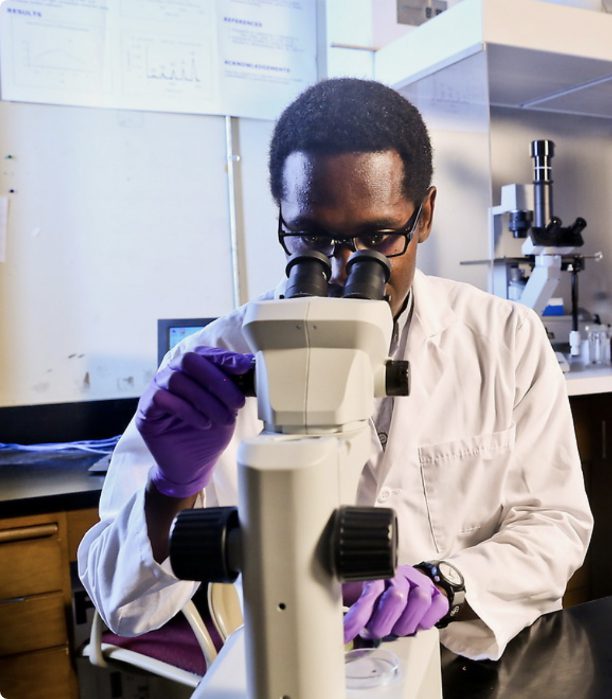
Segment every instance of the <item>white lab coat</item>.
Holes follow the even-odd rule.
[[[395,508],[399,522],[399,559],[409,564],[436,559],[450,560],[465,576],[468,601],[480,620],[453,623],[441,632],[441,640],[450,650],[472,658],[498,658],[511,638],[543,613],[559,609],[568,579],[584,560],[592,527],[564,379],[538,316],[533,311],[460,283],[427,276],[417,271],[413,287],[414,308],[405,349],[412,376],[411,396],[396,399],[384,456],[373,426],[373,454],[361,478],[358,502]],[[114,453],[100,501],[101,522],[87,533],[79,549],[79,572],[85,586],[105,621],[118,633],[130,635],[161,626],[192,596],[196,584],[175,579],[167,561],[160,565],[153,560],[143,513],[144,487],[153,461],[132,420]],[[215,468],[213,479],[202,497],[211,505],[229,505],[237,502],[236,451],[239,440],[260,432],[255,399],[249,399],[239,415],[235,437]],[[182,343],[175,353],[199,344],[216,345],[245,353],[249,350],[241,331],[243,308],[219,320]]]

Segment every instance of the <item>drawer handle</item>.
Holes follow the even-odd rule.
[[[0,600],[0,608],[3,606],[22,603],[26,601],[27,597],[13,597],[15,598],[11,598]]]
[[[0,543],[13,542],[53,536],[58,533],[58,525],[54,523],[3,530],[0,530]]]

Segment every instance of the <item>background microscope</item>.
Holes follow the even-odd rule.
[[[501,187],[501,204],[490,209],[490,260],[463,263],[468,264],[492,262],[491,291],[499,296],[520,302],[532,308],[547,319],[564,314],[563,305],[552,298],[564,271],[571,275],[571,325],[563,336],[547,327],[558,357],[564,370],[570,370],[563,351],[573,357],[580,355],[581,337],[579,325],[578,275],[585,267],[586,259],[601,260],[601,252],[591,256],[581,254],[580,250],[584,244],[582,233],[588,222],[579,216],[569,226],[564,226],[560,218],[554,214],[553,197],[552,159],[556,150],[552,140],[533,140],[530,145],[530,154],[533,160],[533,185],[509,184]],[[519,254],[511,254],[516,248],[514,241],[522,241]],[[509,240],[508,232],[514,240]]]

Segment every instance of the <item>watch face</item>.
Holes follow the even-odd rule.
[[[464,583],[463,578],[459,571],[445,561],[441,561],[438,565],[439,570],[441,574],[451,585],[458,586],[463,586]]]

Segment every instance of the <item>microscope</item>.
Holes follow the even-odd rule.
[[[580,335],[578,327],[578,273],[585,268],[585,261],[589,256],[580,255],[577,251],[584,244],[582,233],[587,224],[584,218],[578,217],[570,226],[563,226],[562,222],[553,212],[553,185],[551,161],[554,155],[555,143],[550,140],[533,140],[530,145],[530,154],[533,160],[533,186],[530,191],[526,185],[512,184],[501,186],[501,205],[491,208],[491,219],[492,223],[490,256],[493,262],[492,290],[496,295],[517,301],[534,309],[537,313],[542,314],[557,286],[563,270],[571,273],[571,309],[572,323],[569,335],[570,356],[580,355]],[[514,239],[522,239],[521,256],[498,256],[503,244],[503,217],[508,215],[508,228]],[[601,260],[602,254],[597,253],[589,259]],[[557,353],[562,365],[569,367],[562,356]]]
[[[391,578],[397,565],[397,521],[393,509],[355,506],[359,478],[370,453],[370,421],[376,396],[409,394],[409,362],[387,359],[393,323],[389,304],[383,299],[391,268],[387,258],[374,251],[357,251],[349,258],[343,298],[327,297],[331,266],[327,257],[315,251],[290,257],[286,269],[288,278],[285,295],[281,300],[253,302],[248,306],[242,327],[255,357],[254,391],[264,429],[258,436],[241,443],[238,453],[239,508],[209,508],[180,512],[172,527],[170,549],[171,565],[177,577],[192,580],[229,582],[242,573],[245,623],[246,695],[250,699],[344,699],[345,695],[342,582]]]

